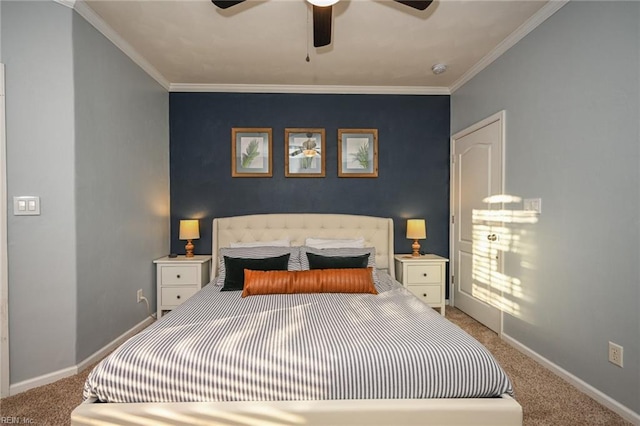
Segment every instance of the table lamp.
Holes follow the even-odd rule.
[[[407,231],[406,238],[415,240],[412,245],[412,257],[420,257],[420,244],[418,243],[418,239],[426,239],[426,223],[424,219],[407,219]]]
[[[186,253],[186,257],[193,257],[194,255],[193,251],[194,247],[192,240],[200,238],[199,229],[199,220],[180,220],[180,224],[179,237],[180,240],[187,240],[187,244],[185,245]]]

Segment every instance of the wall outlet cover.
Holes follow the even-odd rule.
[[[622,346],[612,342],[609,342],[609,362],[610,362],[622,368],[623,366],[623,348]]]

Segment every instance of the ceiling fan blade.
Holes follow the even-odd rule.
[[[228,8],[244,2],[246,0],[212,0],[212,3],[216,6],[222,9],[226,9]]]
[[[393,0],[397,2],[418,10],[425,10],[432,2],[432,0]]]
[[[313,31],[314,47],[320,47],[328,45],[331,43],[332,27],[332,6],[321,7],[313,5]]]

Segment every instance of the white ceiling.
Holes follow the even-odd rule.
[[[226,10],[215,7],[209,0],[79,0],[73,3],[76,10],[169,90],[230,91],[303,91],[403,93],[449,93],[493,60],[558,9],[564,2],[513,0],[489,1],[436,0],[423,12],[388,0],[341,0],[334,8],[332,45],[317,49],[312,46],[311,9],[305,0],[251,0]],[[435,76],[430,68],[437,63],[447,64],[448,71]],[[308,51],[310,62],[305,61]]]

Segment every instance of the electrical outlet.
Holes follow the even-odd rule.
[[[143,291],[144,290],[141,289],[137,290],[137,303],[140,303],[142,301],[143,295]]]
[[[609,362],[610,362],[622,368],[623,366],[623,347],[613,342],[609,342]]]

